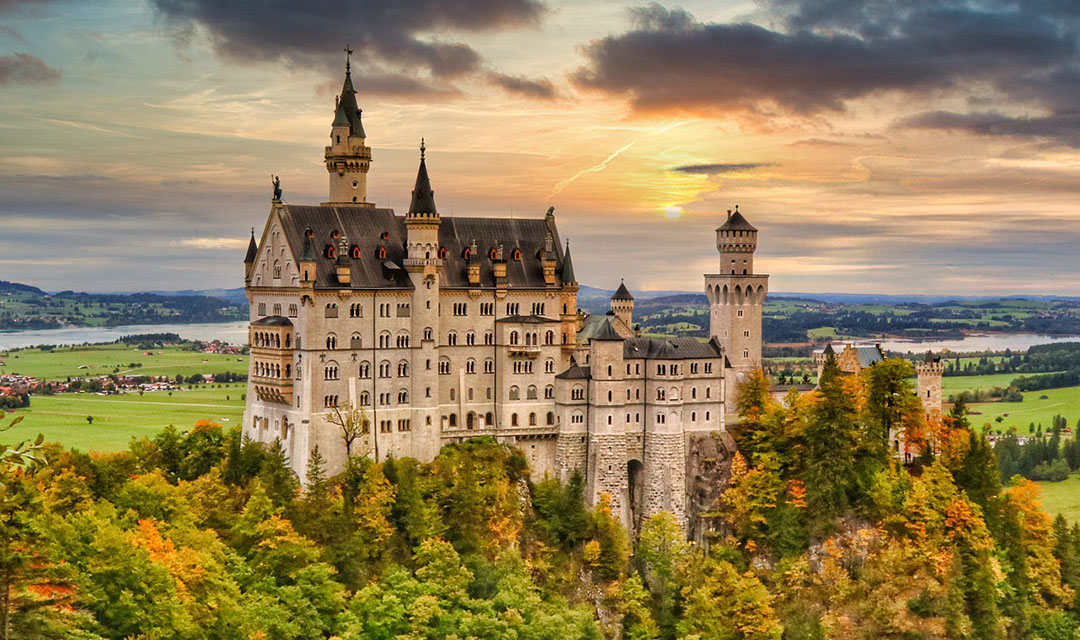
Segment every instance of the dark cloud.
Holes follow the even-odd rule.
[[[0,36],[6,37],[24,43],[28,42],[21,33],[14,29],[0,24]]]
[[[684,110],[709,113],[740,111],[812,114],[843,111],[849,101],[888,91],[927,96],[939,92],[964,92],[976,86],[1008,99],[1057,111],[1080,108],[1080,56],[1078,50],[1080,12],[1061,2],[1016,3],[1010,0],[956,1],[916,0],[900,3],[882,0],[775,0],[766,4],[766,16],[781,26],[772,29],[749,23],[702,23],[685,11],[653,4],[630,11],[634,26],[628,32],[592,41],[583,48],[588,62],[572,76],[580,86],[629,97],[637,110]]]
[[[355,0],[345,2],[282,2],[275,0],[151,0],[151,4],[176,28],[179,38],[189,37],[198,27],[210,34],[217,52],[229,58],[246,62],[279,62],[303,66],[340,64],[342,49],[348,42],[355,51],[354,64],[359,73],[373,69],[380,73],[415,75],[418,69],[441,81],[478,73],[483,65],[483,58],[467,44],[440,40],[448,34],[484,32],[529,26],[537,23],[547,9],[539,0]]]
[[[679,172],[693,174],[702,174],[711,175],[745,171],[766,166],[771,166],[767,163],[713,163],[711,164],[706,164],[684,165],[676,167],[672,170]]]
[[[488,73],[488,78],[494,84],[509,92],[519,94],[527,97],[548,100],[555,98],[555,90],[550,80],[543,78],[534,80],[525,77],[508,75],[496,72]]]
[[[0,0],[0,14],[5,13],[12,12],[26,8],[30,8],[44,5],[52,0]]]
[[[946,111],[932,111],[918,114],[901,120],[897,126],[904,128],[958,131],[989,136],[1001,136],[1051,139],[1075,148],[1080,148],[1080,113],[1075,112],[1033,117],[1012,117],[996,112],[973,112],[964,114]]]
[[[39,58],[25,53],[16,53],[9,55],[0,55],[0,85],[13,84],[59,84],[62,72],[49,66]]]

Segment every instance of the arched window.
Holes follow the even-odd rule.
[[[513,345],[518,345],[519,335],[517,331],[512,331],[510,334],[510,344]]]
[[[511,426],[514,427],[518,426],[518,414],[514,413],[511,416]]]
[[[324,246],[324,254],[326,258],[332,259],[336,258],[336,251],[331,243]]]
[[[489,259],[493,261],[497,260],[498,254],[497,250],[496,248],[492,248],[489,252]]]
[[[375,255],[376,259],[385,260],[387,257],[387,251],[385,247],[380,246],[376,248]]]
[[[509,390],[509,400],[520,400],[520,389],[516,386],[511,386]]]
[[[433,331],[431,327],[426,327],[423,332],[423,340],[428,341],[432,341]]]
[[[555,391],[554,386],[550,385],[545,387],[545,391],[544,395],[545,399],[553,399],[555,395]]]
[[[554,373],[555,364],[554,360],[549,358],[545,362],[545,373]]]
[[[391,334],[387,331],[385,331],[380,334],[379,341],[379,348],[390,348],[392,340]]]
[[[370,363],[366,361],[362,361],[359,366],[359,377],[362,379],[366,379],[370,377]]]
[[[554,425],[554,413],[552,412],[547,412],[546,416],[545,425],[550,426]]]
[[[360,248],[356,245],[352,245],[351,252],[351,257],[354,259],[358,259],[361,257]]]
[[[439,254],[438,254],[440,259],[445,260],[448,258],[448,250],[444,247],[443,247],[439,249]]]
[[[453,413],[449,415],[449,426],[452,427],[456,427],[457,425],[457,418],[456,414]]]
[[[350,348],[355,350],[362,348],[362,336],[358,333],[353,333],[350,340]]]
[[[398,377],[407,377],[409,374],[409,362],[403,360],[398,363],[397,372],[398,370]]]
[[[512,254],[512,259],[515,261],[521,261],[522,257],[522,253],[519,249],[515,248]]]
[[[537,399],[537,389],[535,385],[530,385],[527,389],[527,399],[532,400]]]
[[[403,405],[408,403],[408,390],[403,389],[398,392],[398,403]]]
[[[548,330],[545,334],[545,345],[554,345],[554,333],[552,330]]]
[[[536,415],[536,413],[532,412],[529,415],[529,426],[536,426],[537,422]]]
[[[337,342],[336,335],[332,334],[329,334],[326,339],[326,349],[333,350],[337,348]]]
[[[490,426],[494,424],[493,412],[489,412],[485,414],[485,424],[486,426]]]
[[[457,343],[457,331],[450,331],[447,336],[447,345],[451,346],[455,346]]]
[[[370,394],[366,391],[362,391],[359,395],[359,401],[362,406],[366,406],[370,405]]]
[[[476,374],[476,364],[475,360],[470,358],[466,361],[465,368],[465,372],[468,374]]]

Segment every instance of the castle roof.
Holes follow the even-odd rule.
[[[590,340],[605,341],[621,341],[625,339],[620,335],[611,324],[610,319],[607,319],[605,322],[601,323],[597,330],[590,336]]]
[[[581,366],[572,360],[570,367],[562,373],[556,375],[555,377],[559,379],[589,379],[591,376],[591,371],[590,367]]]
[[[294,252],[301,248],[301,256],[293,256],[299,260],[309,259],[317,263],[315,288],[342,288],[334,274],[336,261],[328,256],[327,246],[337,248],[333,233],[349,238],[350,289],[412,289],[412,284],[401,265],[407,256],[405,245],[407,235],[404,217],[396,216],[392,209],[355,205],[280,205],[278,209],[286,239]],[[495,287],[493,263],[488,257],[491,250],[503,245],[509,255],[514,247],[521,250],[521,260],[506,259],[506,283],[509,289],[547,289],[541,258],[548,234],[553,235],[558,266],[556,273],[565,273],[568,258],[558,250],[558,232],[553,220],[543,219],[458,217],[442,218],[439,228],[439,246],[448,250],[441,276],[441,288],[477,288],[469,282],[465,249],[470,248],[474,239],[479,250],[480,287]],[[561,286],[565,279],[557,277],[555,287]],[[312,238],[304,237],[307,229],[311,230]],[[360,257],[352,258],[354,247]],[[385,257],[381,256],[380,248],[385,249]]]
[[[633,301],[634,299],[627,288],[623,282],[621,282],[618,288],[611,298],[613,300],[624,300]]]
[[[939,362],[941,359],[940,355],[936,355],[929,349],[924,356],[924,361],[929,363],[932,362]]]
[[[496,320],[496,323],[512,323],[533,324],[554,323],[558,323],[559,320],[548,318],[534,314],[532,315],[512,315],[503,317]]]
[[[341,126],[348,124],[350,128],[350,135],[367,138],[361,122],[361,111],[358,106],[355,96],[356,92],[351,79],[351,72],[347,69],[342,90],[338,100],[333,126]]]
[[[749,223],[736,207],[735,211],[729,214],[726,222],[717,229],[717,231],[757,231],[757,229]]]
[[[258,249],[257,243],[254,234],[254,228],[252,228],[251,235],[245,258],[244,260],[245,264],[250,264],[254,263],[257,257]]]
[[[421,157],[416,180],[408,213],[411,214],[433,214],[437,213],[433,190],[432,190],[426,166],[425,153],[424,155],[425,148],[422,140],[421,145]]]
[[[675,360],[713,358],[721,357],[722,350],[716,341],[703,342],[691,337],[667,337],[661,338],[635,337],[624,340],[624,359],[636,359],[641,358],[663,360]]]
[[[563,265],[560,274],[561,278],[564,283],[576,283],[576,277],[574,273],[570,251],[568,242],[565,249]]]
[[[250,323],[255,326],[293,326],[291,320],[282,316],[267,316]]]

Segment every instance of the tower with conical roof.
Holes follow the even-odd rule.
[[[729,211],[726,222],[716,229],[716,244],[720,260],[719,274],[705,274],[706,292],[710,305],[710,336],[721,344],[731,367],[725,384],[727,412],[733,414],[738,385],[754,370],[762,367],[762,310],[768,287],[768,275],[754,273],[753,257],[757,246],[757,229],[749,223],[736,206],[734,212]]]
[[[610,299],[610,307],[615,317],[621,321],[629,331],[633,331],[632,320],[634,305],[634,299],[627,288],[624,282],[620,282],[619,287]]]
[[[331,129],[330,145],[325,148],[325,162],[329,175],[329,199],[325,204],[344,204],[374,206],[367,199],[367,176],[371,161],[371,148],[365,145],[366,135],[361,120],[361,111],[357,105],[356,94],[351,77],[351,62],[347,56],[352,52],[346,48],[347,55],[345,80],[341,92],[336,101],[335,114]]]

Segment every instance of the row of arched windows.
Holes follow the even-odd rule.
[[[282,338],[281,334],[268,332],[257,331],[252,334],[252,339],[255,347],[272,348],[282,348]],[[284,348],[291,348],[291,333],[284,334]]]
[[[533,400],[537,399],[538,388],[534,385],[529,385],[526,389],[526,400]],[[520,400],[521,392],[519,387],[515,385],[509,388],[509,400]],[[556,391],[552,385],[545,386],[544,395],[544,399],[553,399]]]

